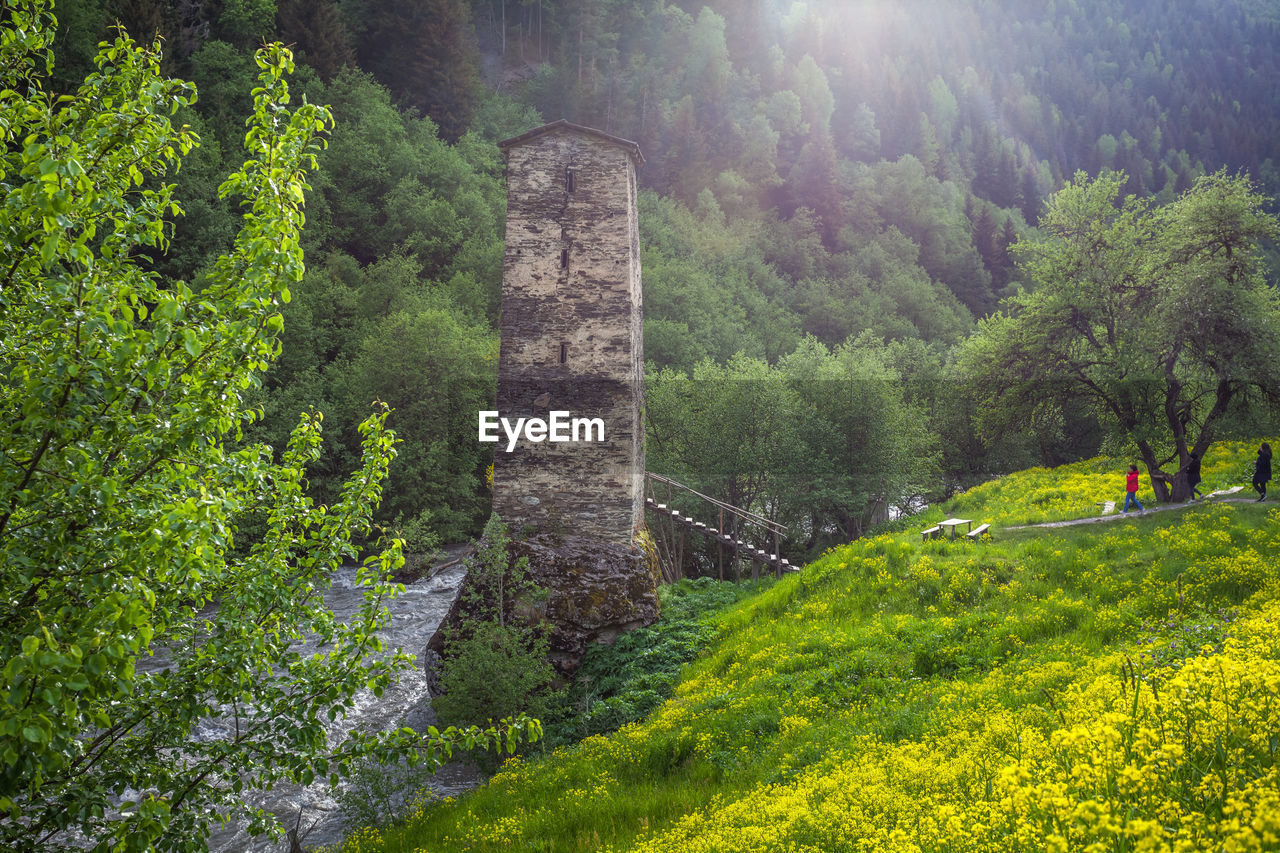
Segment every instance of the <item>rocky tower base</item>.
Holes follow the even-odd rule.
[[[560,675],[569,678],[576,672],[590,643],[610,643],[624,632],[653,623],[659,617],[658,571],[641,549],[589,537],[540,534],[510,543],[510,560],[528,557],[528,578],[548,593],[543,600],[508,602],[508,616],[531,623],[544,622],[549,627],[550,661]],[[427,647],[428,651],[442,653],[444,637],[470,615],[464,603],[468,589],[465,581],[460,596]]]

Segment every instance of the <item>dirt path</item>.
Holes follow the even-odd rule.
[[[1141,517],[1155,513],[1181,510],[1210,503],[1252,503],[1257,501],[1253,498],[1230,497],[1225,495],[1217,497],[1210,495],[1203,499],[1177,504],[1152,505],[1143,510],[1126,513],[1118,511],[1106,515],[1034,524],[1001,527],[1005,530],[1017,530],[1039,528],[1056,528],[1088,524],[1094,524]]]

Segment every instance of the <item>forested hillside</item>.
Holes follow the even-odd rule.
[[[920,519],[921,526],[956,515],[993,521],[994,538],[921,541],[917,530],[874,536],[832,548],[800,572],[703,620],[702,652],[657,699],[654,680],[633,679],[620,694],[587,699],[592,724],[633,703],[647,710],[613,732],[596,728],[574,748],[509,760],[487,784],[465,796],[409,810],[385,825],[352,833],[334,853],[520,850],[595,853],[748,853],[1139,851],[1275,850],[1280,821],[1275,723],[1280,700],[1280,608],[1273,566],[1280,553],[1276,508],[1230,498],[1076,526],[1122,475],[1124,460],[1098,458],[1050,470],[1032,468],[977,487]],[[1204,466],[1207,491],[1237,484],[1257,444],[1221,444]],[[675,633],[658,623],[658,643],[633,658],[667,654]],[[1024,522],[1068,522],[1060,528],[1011,529]]]
[[[335,125],[312,179],[303,234],[307,271],[286,308],[282,352],[262,387],[259,435],[279,447],[304,407],[323,409],[330,442],[310,482],[321,499],[331,499],[360,451],[356,427],[375,397],[393,406],[391,422],[403,440],[381,514],[403,532],[457,539],[475,533],[487,514],[487,447],[474,441],[474,412],[493,398],[504,201],[500,139],[558,117],[597,127],[640,143],[646,355],[650,363],[650,467],[793,524],[797,551],[856,536],[890,507],[911,507],[997,471],[1090,455],[1106,435],[1092,410],[1060,406],[1009,432],[975,433],[976,395],[953,350],[1027,279],[1009,247],[1033,231],[1047,198],[1079,171],[1123,170],[1123,192],[1166,204],[1221,167],[1254,177],[1266,198],[1280,192],[1274,140],[1280,138],[1280,4],[1253,0],[906,3],[565,0],[59,0],[56,83],[68,90],[89,71],[95,45],[116,21],[138,38],[163,37],[166,72],[195,82],[199,100],[180,115],[201,137],[178,177],[174,248],[147,261],[165,277],[195,280],[231,242],[237,208],[216,194],[217,179],[235,165],[255,72],[250,50],[266,38],[290,43],[300,63],[293,90],[332,107]],[[758,430],[740,414],[773,399],[780,429]],[[708,446],[742,448],[734,458],[700,451]]]

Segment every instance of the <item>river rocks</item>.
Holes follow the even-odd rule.
[[[430,640],[428,647],[420,658],[425,675],[426,688],[429,697],[440,695],[440,675],[441,657],[438,651],[430,647]]]
[[[528,578],[547,593],[543,596],[527,596],[506,603],[506,616],[529,624],[544,622],[549,629],[550,661],[562,676],[573,676],[588,645],[595,642],[611,643],[621,633],[653,623],[659,616],[658,575],[640,549],[587,537],[542,534],[510,543],[510,560],[528,557]],[[428,644],[428,650],[442,653],[444,636],[476,607],[467,603],[469,578],[450,612]]]

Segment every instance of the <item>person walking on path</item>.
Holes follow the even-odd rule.
[[[1139,472],[1137,464],[1131,464],[1126,476],[1126,496],[1123,509],[1123,512],[1128,513],[1131,504],[1136,505],[1139,511],[1144,511],[1144,507],[1137,499],[1136,494],[1139,487]]]
[[[1263,501],[1266,496],[1267,484],[1271,478],[1271,460],[1272,452],[1269,443],[1264,442],[1260,447],[1256,462],[1252,485],[1259,494],[1258,501]]]
[[[1201,459],[1194,451],[1190,453],[1190,457],[1186,472],[1188,484],[1192,499],[1203,499],[1203,495],[1197,488],[1201,480]]]

